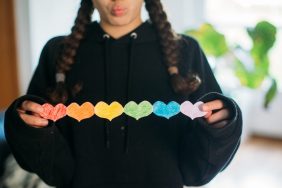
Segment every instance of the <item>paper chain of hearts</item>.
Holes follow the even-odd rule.
[[[153,105],[147,101],[143,101],[138,104],[133,101],[128,102],[124,107],[119,103],[115,101],[109,105],[102,101],[97,103],[95,107],[89,102],[84,102],[81,106],[76,103],[72,103],[67,107],[61,103],[54,106],[48,103],[43,104],[42,106],[44,110],[40,115],[44,118],[54,121],[54,122],[66,116],[66,115],[77,120],[79,122],[83,120],[92,117],[95,113],[98,117],[107,119],[110,121],[124,113],[129,116],[138,120],[141,118],[148,116],[152,113],[158,116],[163,117],[168,119],[176,115],[181,112],[183,114],[191,118],[192,120],[199,117],[202,117],[208,113],[204,112],[199,109],[199,106],[204,103],[200,101],[194,104],[189,101],[184,101],[181,105],[174,101],[170,102],[166,104],[160,101],[155,102]]]

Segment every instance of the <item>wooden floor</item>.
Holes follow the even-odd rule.
[[[244,143],[243,143],[240,148],[233,161],[227,169],[219,175],[207,185],[202,187],[207,188],[282,188],[282,140],[275,140],[266,138],[258,137],[253,137]]]

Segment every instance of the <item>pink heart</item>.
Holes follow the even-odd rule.
[[[59,119],[63,118],[66,114],[66,106],[60,103],[61,104],[57,104],[54,108],[51,104],[48,103],[46,103],[42,105],[43,109],[44,109],[42,113],[40,113],[40,116],[43,118],[53,120],[54,122],[58,120]]]
[[[192,120],[198,117],[202,117],[206,115],[207,113],[208,112],[204,112],[199,109],[199,106],[203,104],[204,103],[200,101],[194,104],[194,106],[190,101],[186,101],[182,103],[180,107],[180,111],[184,114],[192,119]]]

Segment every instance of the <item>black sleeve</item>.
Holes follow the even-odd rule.
[[[17,99],[10,105],[5,114],[5,120],[4,125],[6,138],[12,152],[20,166],[27,171],[36,173],[45,183],[54,186],[66,185],[70,182],[74,171],[74,162],[67,137],[59,127],[59,124],[62,124],[64,120],[60,120],[55,123],[49,122],[48,126],[44,128],[35,128],[28,125],[20,118],[16,109],[19,107],[24,100],[30,100],[42,104],[46,102],[46,88],[52,86],[54,83],[54,67],[55,63],[53,61],[54,56],[53,52],[58,50],[59,42],[61,41],[61,37],[57,37],[48,41],[41,53],[39,63],[34,73],[28,89],[27,94]]]
[[[181,141],[180,150],[180,168],[183,175],[184,184],[187,186],[198,186],[203,185],[209,182],[231,162],[240,144],[240,139],[242,131],[242,117],[240,108],[234,100],[223,95],[221,90],[214,76],[206,58],[198,43],[193,39],[189,37],[185,37],[187,41],[187,55],[185,62],[189,68],[198,73],[202,81],[202,83],[198,90],[191,95],[188,99],[194,103],[198,101],[206,102],[218,99],[222,100],[231,113],[231,117],[228,122],[228,124],[220,128],[208,124],[204,118],[198,118],[194,120],[187,120],[188,122],[184,129]]]

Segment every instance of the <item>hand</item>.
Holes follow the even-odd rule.
[[[214,100],[212,101],[204,103],[201,107],[202,109],[202,111],[208,112],[204,117],[209,124],[216,124],[216,126],[221,127],[225,126],[228,122],[228,120],[230,117],[230,113],[229,109],[226,108],[222,100]]]
[[[21,118],[24,122],[30,126],[37,128],[39,128],[46,127],[48,124],[48,120],[44,119],[39,115],[43,110],[42,106],[39,104],[31,101],[25,100],[17,110]]]

